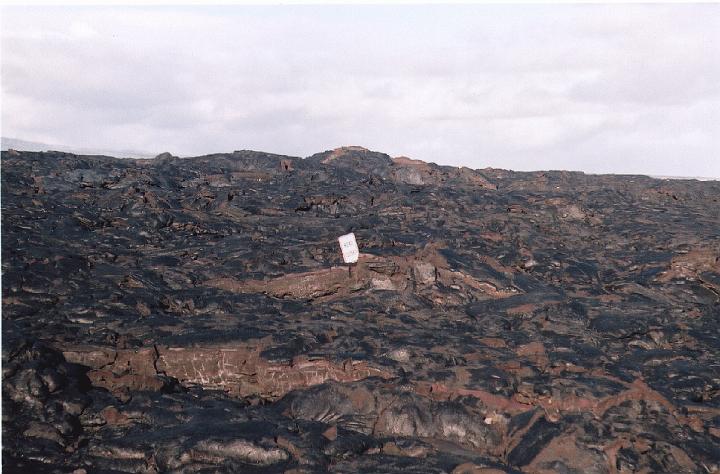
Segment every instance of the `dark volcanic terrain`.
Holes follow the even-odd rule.
[[[520,172],[443,167],[348,146],[304,159],[247,151],[183,159],[164,154],[149,160],[10,151],[2,153],[2,472],[206,472],[541,473],[720,472],[720,182],[666,181],[640,176],[593,176],[570,172]],[[354,231],[362,254],[352,269],[343,264],[336,237]]]

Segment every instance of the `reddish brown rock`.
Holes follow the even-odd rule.
[[[337,432],[337,428],[336,426],[332,426],[326,430],[322,433],[323,437],[330,441],[335,441],[337,438],[338,433]]]
[[[100,412],[106,423],[110,425],[124,425],[129,423],[130,421],[127,415],[123,413],[113,406],[108,406]]]

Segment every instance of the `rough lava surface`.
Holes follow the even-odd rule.
[[[249,151],[181,159],[168,154],[145,160],[12,151],[2,152],[2,463],[4,472],[173,472],[572,473],[703,473],[720,471],[720,182],[666,181],[640,176],[592,176],[574,172],[518,172],[445,167],[348,146],[303,159]],[[343,265],[336,237],[354,231],[362,252],[358,264]]]

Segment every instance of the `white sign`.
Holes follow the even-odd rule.
[[[357,262],[359,255],[359,250],[356,241],[354,233],[348,233],[350,234],[343,235],[338,238],[339,243],[342,251],[343,257],[345,263],[353,263]]]

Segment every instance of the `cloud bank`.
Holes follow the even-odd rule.
[[[255,149],[302,156],[338,146],[355,144],[382,151],[444,164],[517,169],[567,169],[599,172],[720,177],[720,5],[540,5],[196,7],[5,7],[2,11],[2,135],[87,148],[133,149],[190,155],[239,149]]]

